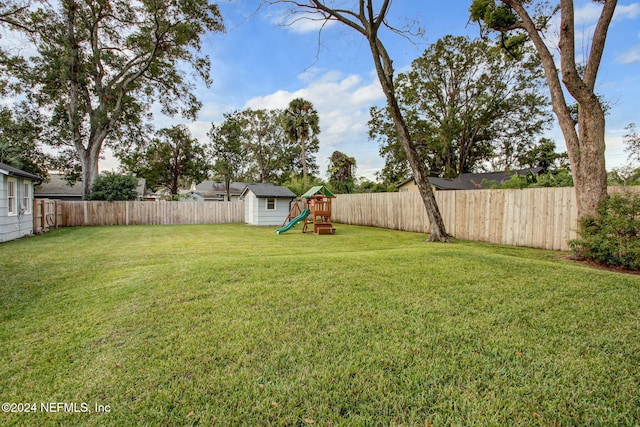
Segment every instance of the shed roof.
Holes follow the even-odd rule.
[[[296,198],[296,194],[292,192],[289,188],[282,186],[276,186],[272,184],[269,183],[265,184],[248,184],[242,193],[243,197],[248,190],[254,193],[256,197],[261,198],[285,198],[289,199]]]
[[[70,184],[61,173],[49,173],[47,181],[41,183],[35,190],[35,196],[43,198],[64,198],[69,200],[72,198],[77,198],[81,199],[83,195],[82,181],[77,181]],[[143,178],[137,178],[136,193],[137,191],[138,196],[143,196],[146,192],[146,180]]]
[[[205,198],[214,198],[224,196],[226,195],[226,187],[224,182],[220,182],[208,180],[200,183],[195,186],[195,190],[193,192]],[[244,182],[230,182],[230,196],[240,196],[248,184],[249,183]]]
[[[327,197],[335,197],[333,193],[332,193],[323,185],[321,186],[314,186],[300,197],[304,198],[308,198],[319,195]]]
[[[41,182],[42,178],[36,175],[30,173],[8,165],[0,162],[0,173],[10,176],[17,176],[30,179],[36,181]]]

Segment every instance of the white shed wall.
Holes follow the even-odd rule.
[[[245,195],[245,222],[250,225],[267,226],[281,226],[285,220],[289,212],[289,207],[291,199],[285,198],[277,198],[275,201],[276,205],[274,210],[267,210],[267,198],[257,198],[254,193],[249,190]]]
[[[22,200],[24,188],[24,182],[31,183],[31,205],[29,214],[20,214],[13,216],[8,215],[8,178],[5,174],[0,174],[0,242],[10,241],[28,235],[33,234],[33,182],[29,180],[20,177],[16,177],[17,183],[17,201],[18,210],[20,210],[20,204]]]

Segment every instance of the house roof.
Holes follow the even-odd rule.
[[[485,188],[486,182],[496,182],[501,183],[509,180],[512,176],[517,174],[525,176],[530,174],[537,175],[544,172],[544,168],[540,167],[536,168],[530,168],[510,171],[483,173],[464,173],[455,178],[449,178],[429,177],[430,184],[436,188],[442,190],[469,190]],[[396,187],[401,187],[415,178],[411,177],[401,183]]]
[[[35,194],[40,197],[56,198],[65,197],[65,198],[72,197],[82,198],[83,192],[81,181],[77,181],[70,185],[64,178],[63,174],[55,173],[49,173],[47,182],[42,182],[35,190]],[[136,191],[139,196],[143,196],[146,191],[146,180],[143,178],[137,178],[138,182],[137,181]]]
[[[42,178],[36,175],[30,173],[8,165],[0,162],[0,173],[9,176],[17,176],[30,179],[38,182],[42,182]]]
[[[195,190],[191,193],[195,193],[205,198],[215,198],[226,195],[226,190],[224,182],[219,182],[208,180],[200,183],[195,186]],[[242,182],[230,182],[230,196],[240,196],[248,184],[249,183]]]
[[[70,185],[64,178],[63,174],[49,173],[47,181],[41,183],[35,190],[35,195],[42,197],[56,198],[63,197],[75,197],[82,198],[82,186],[81,182],[75,182]]]
[[[245,195],[248,190],[254,193],[256,197],[261,198],[286,198],[290,199],[298,197],[289,188],[282,186],[276,186],[267,182],[266,184],[247,184],[241,195]]]
[[[332,193],[324,186],[314,186],[300,197],[305,198],[309,198],[313,196],[320,195],[327,197],[335,197],[333,193]]]

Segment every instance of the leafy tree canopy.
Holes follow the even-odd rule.
[[[137,195],[136,191],[138,179],[132,175],[124,175],[111,172],[106,172],[98,177],[92,186],[92,191],[90,195],[86,197],[86,200],[124,201],[136,199]]]
[[[98,170],[98,160],[104,145],[119,146],[123,140],[143,137],[143,125],[153,104],[158,102],[163,113],[169,115],[181,114],[194,119],[201,105],[194,93],[193,74],[209,85],[210,60],[200,53],[202,35],[212,31],[223,31],[222,19],[217,6],[205,0],[172,1],[84,0],[64,0],[54,3],[43,1],[9,0],[0,7],[11,14],[0,21],[10,31],[20,32],[31,44],[30,49],[0,54],[0,66],[7,77],[4,87],[23,91],[30,100],[48,112],[50,129],[48,142],[54,146],[71,148],[81,168],[85,194],[89,193]]]
[[[39,142],[43,132],[41,123],[42,118],[38,111],[32,108],[25,102],[20,102],[12,108],[5,106],[0,107],[0,162],[4,163],[41,177],[46,177],[48,169],[52,166],[52,157],[44,152]]]
[[[471,40],[466,37],[445,36],[427,49],[422,56],[413,61],[411,70],[398,76],[396,86],[399,101],[418,152],[433,176],[455,177],[462,173],[485,169],[502,170],[520,166],[519,161],[523,154],[534,147],[538,136],[550,122],[547,99],[540,92],[544,82],[536,55],[529,52],[518,60],[506,55],[500,48],[480,40]],[[371,112],[370,136],[381,144],[380,154],[387,160],[383,174],[386,181],[400,181],[407,176],[408,166],[403,150],[400,149],[388,109],[373,108]]]
[[[303,182],[306,182],[308,171],[314,173],[317,169],[315,162],[315,158],[311,153],[317,152],[319,148],[318,134],[320,133],[319,121],[319,117],[316,110],[311,102],[302,98],[296,98],[290,102],[284,114],[284,125],[285,131],[291,140],[299,144],[301,149],[300,160],[300,167],[302,171],[303,178]]]
[[[351,193],[355,192],[355,176],[356,162],[355,158],[349,156],[339,151],[334,151],[329,160],[328,172],[329,176],[329,185],[335,193]]]
[[[136,145],[134,149],[129,152],[121,152],[117,153],[124,170],[146,179],[148,187],[155,190],[166,189],[171,195],[177,195],[180,188],[188,186],[192,182],[200,182],[206,179],[210,170],[210,166],[205,151],[205,147],[192,137],[188,129],[184,126],[174,126],[157,131],[154,137],[140,144]]]

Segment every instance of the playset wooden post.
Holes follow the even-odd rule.
[[[331,222],[331,215],[332,199],[336,197],[324,186],[315,186],[302,195],[302,199],[306,200],[307,206],[310,212],[304,224],[303,233],[305,232],[310,224],[313,224],[313,230],[314,234],[334,234],[335,230]]]
[[[291,206],[289,214],[285,219],[282,228],[276,230],[276,234],[281,234],[290,230],[300,221],[304,221],[302,233],[306,232],[310,224],[313,224],[313,230],[314,234],[334,234],[335,230],[331,222],[331,200],[336,197],[324,186],[315,186],[301,196],[301,200],[294,202]]]

